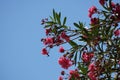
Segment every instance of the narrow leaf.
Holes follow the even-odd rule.
[[[52,21],[54,21],[53,17],[51,16],[49,16]]]
[[[61,23],[59,14],[56,13],[56,16],[58,24],[61,25]]]
[[[54,9],[53,10],[53,15],[55,22],[56,20],[56,13]]]
[[[63,21],[63,27],[65,25],[67,17],[65,17]]]
[[[69,43],[72,47],[77,47],[78,46],[77,43],[73,42],[75,41],[70,40]]]
[[[76,23],[74,23],[74,26],[78,28],[80,28],[80,26]]]
[[[75,67],[77,63],[77,53],[79,52],[76,51],[74,59],[75,63]]]

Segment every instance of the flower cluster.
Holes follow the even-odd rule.
[[[70,76],[69,74],[69,79],[67,80],[72,80],[74,77],[76,80],[80,80],[80,75],[78,71],[79,70],[70,70],[69,72]]]
[[[92,52],[89,53],[83,52],[82,57],[83,62],[88,63],[90,62],[94,55],[94,53]]]
[[[67,58],[63,56],[64,57],[60,57],[58,61],[58,62],[61,66],[62,68],[67,69],[71,66],[72,66],[72,61]]]
[[[91,63],[88,67],[89,72],[88,73],[89,78],[92,80],[97,80],[97,78],[95,77],[97,77],[96,73],[96,69],[97,69],[94,63]]]
[[[118,30],[115,30],[114,34],[115,36],[119,36],[120,34],[120,29],[116,29]]]
[[[95,6],[91,6],[93,7],[89,8],[89,12],[88,16],[91,18],[93,14],[97,12],[97,8]]]
[[[52,47],[61,45],[62,44],[70,41],[70,37],[67,35],[65,31],[63,31],[59,34],[55,33],[53,34],[52,30],[53,31],[51,28],[47,28],[45,31],[45,32],[47,36],[47,38],[42,38],[41,40],[46,47],[45,47],[47,51],[47,48],[52,48]],[[64,53],[65,50],[64,49],[62,46],[60,46],[59,51],[59,52]],[[56,36],[56,37],[55,38],[55,36]],[[42,52],[43,54],[43,51]]]
[[[75,28],[70,28],[70,27],[66,25],[66,17],[62,18],[63,20],[62,22],[61,17],[61,13],[58,13],[53,10],[53,18],[51,15],[50,18],[51,20],[46,19],[42,19],[41,24],[44,25],[45,31],[47,37],[41,39],[45,47],[42,49],[41,53],[44,55],[49,55],[49,49],[58,46],[59,48],[58,52],[63,53],[61,54],[62,56],[58,59],[58,63],[63,69],[68,70],[71,66],[75,67],[75,70],[69,70],[68,74],[64,71],[62,71],[60,76],[58,80],[105,80],[120,80],[120,73],[119,75],[120,67],[120,20],[120,4],[112,2],[112,0],[99,0],[100,5],[103,7],[103,10],[99,9],[95,6],[90,7],[88,11],[88,16],[90,20],[90,26],[89,28],[85,28],[85,26],[82,22],[74,23]],[[69,44],[66,49],[63,44],[67,44],[65,43]],[[116,74],[115,76],[111,74]]]

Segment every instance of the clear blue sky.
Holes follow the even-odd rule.
[[[59,75],[60,75],[61,68],[57,63],[58,58],[61,54],[56,51],[58,50],[54,48],[51,52],[50,57],[47,57],[40,54],[41,50],[43,46],[43,45],[40,41],[41,38],[45,37],[43,26],[40,25],[40,20],[49,16],[52,14],[52,10],[53,8],[57,11],[63,12],[62,13],[62,15],[68,17],[68,25],[72,27],[72,23],[81,20],[79,21],[86,22],[88,25],[89,19],[87,16],[88,12],[88,8],[94,5],[98,6],[98,0],[0,0],[0,80],[57,80]]]

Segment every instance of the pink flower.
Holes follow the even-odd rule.
[[[113,3],[112,5],[113,9],[113,13],[118,15],[116,15],[116,16],[119,21],[120,19],[120,4],[116,4],[115,7]]]
[[[96,18],[91,18],[91,24],[92,24],[94,25],[98,23],[98,19]]]
[[[68,42],[70,41],[70,37],[68,36],[65,37],[67,38],[63,38]]]
[[[50,29],[46,29],[45,32],[47,36],[50,32],[52,30]]]
[[[111,3],[112,8],[115,8],[115,4],[116,3],[112,2]]]
[[[97,79],[94,72],[88,72],[88,74],[87,74],[91,80],[97,80]]]
[[[64,42],[59,35],[56,39],[55,43],[58,45],[59,45]]]
[[[94,57],[94,53],[92,51],[90,54],[89,52],[89,57],[92,58]]]
[[[82,57],[83,62],[90,62],[89,57],[87,54],[88,53],[84,53],[83,52]]]
[[[120,34],[120,29],[118,29],[114,31],[114,35],[117,36],[119,36]]]
[[[59,52],[64,53],[65,49],[64,51],[64,48],[61,46],[60,45]]]
[[[58,61],[58,62],[61,66],[62,68],[67,69],[72,65],[72,63],[68,58],[64,57],[60,57]]]
[[[120,65],[120,61],[118,61],[119,66]]]
[[[60,75],[59,80],[63,80],[63,77],[61,76]]]
[[[68,43],[70,41],[70,37],[66,35],[67,34],[63,31],[61,34],[61,38],[65,39]]]
[[[83,52],[82,57],[83,62],[87,62],[86,63],[90,62],[94,55],[94,53],[89,53]]]
[[[91,71],[95,71],[96,69],[95,65],[96,64],[92,63],[88,66],[88,70]]]
[[[43,48],[41,53],[44,55],[48,55],[48,53],[46,49],[47,48]]]
[[[89,16],[91,18],[93,14],[97,12],[97,8],[95,6],[91,6],[93,7],[89,8],[88,12],[89,11],[88,17]]]
[[[105,0],[99,0],[99,2],[102,6],[103,5],[105,4]]]
[[[45,39],[44,43],[45,45],[50,44],[52,45],[53,43],[53,38],[48,37],[48,38]]]
[[[74,70],[70,70],[69,74],[74,77],[77,78],[81,77],[80,76],[78,72],[79,71]]]
[[[66,33],[64,31],[61,33],[61,37],[64,38],[66,37]]]

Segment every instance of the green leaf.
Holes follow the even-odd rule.
[[[70,40],[69,43],[72,47],[77,47],[78,46],[77,43],[73,42],[75,41]]]
[[[84,24],[80,22],[79,21],[80,29],[83,30],[84,26]]]
[[[74,23],[74,26],[80,29],[80,26],[76,23]]]
[[[67,17],[65,17],[63,21],[63,27],[65,25]]]
[[[51,16],[49,16],[52,21],[54,21],[53,17]]]
[[[75,65],[76,67],[77,61],[77,52],[78,54],[77,50],[74,57]]]
[[[64,25],[65,26],[61,26],[66,29],[68,28],[68,27]]]
[[[78,63],[78,67],[82,72],[82,73],[86,75],[88,70],[88,67],[87,67],[82,64]]]
[[[54,9],[53,10],[53,15],[55,22],[56,20],[56,13]]]
[[[61,25],[60,16],[60,15],[56,13],[56,16],[58,24]]]
[[[59,14],[59,18],[61,18],[61,12],[59,12],[58,16]]]
[[[52,21],[50,21],[46,22],[47,25],[51,25],[56,24],[56,23]]]
[[[43,28],[47,28],[51,26],[52,25],[45,25],[45,27]]]

